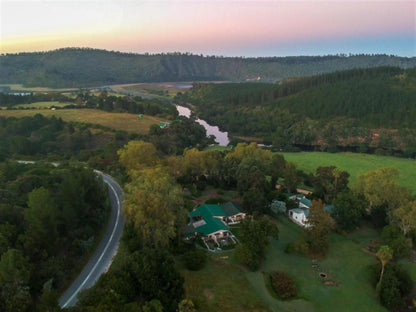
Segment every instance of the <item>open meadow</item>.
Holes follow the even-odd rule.
[[[59,109],[55,110],[45,109],[30,109],[25,110],[0,110],[0,116],[11,117],[16,117],[33,116],[40,113],[46,117],[56,116],[67,122],[75,122],[88,123],[100,125],[114,129],[130,132],[135,132],[141,134],[147,134],[151,125],[157,124],[165,119],[145,115],[141,119],[138,114],[120,113],[111,113],[96,109]]]
[[[395,168],[399,171],[400,175],[398,179],[399,184],[412,190],[413,193],[416,194],[416,160],[412,159],[408,159],[389,156],[383,156],[354,153],[335,153],[313,152],[301,152],[297,153],[281,153],[287,161],[293,162],[298,164],[298,168],[308,173],[315,173],[317,168],[320,166],[329,166],[334,165],[350,174],[350,186],[353,186],[359,175],[367,172],[373,170],[386,167],[391,167]]]

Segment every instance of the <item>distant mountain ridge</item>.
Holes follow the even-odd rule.
[[[236,82],[247,81],[275,82],[290,77],[307,76],[347,69],[383,66],[394,66],[404,68],[416,67],[416,57],[403,57],[384,55],[350,55],[274,57],[247,58],[237,57],[205,56],[186,53],[150,54],[136,54],[86,48],[66,48],[51,51],[0,55],[0,84],[20,84],[33,87],[39,86],[50,87],[82,87],[141,82],[185,81],[227,80]]]

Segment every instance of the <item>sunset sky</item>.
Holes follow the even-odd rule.
[[[153,0],[146,1],[136,0],[89,0],[67,1],[58,0],[40,1],[0,0],[1,19],[0,26],[0,53],[47,50],[65,47],[88,47],[129,52],[146,53],[169,52],[178,51],[209,55],[248,56],[321,55],[343,53],[383,53],[404,56],[416,56],[416,1],[406,1],[388,0],[380,1],[342,0],[323,1],[309,0],[302,1],[208,0],[167,0],[163,1]]]

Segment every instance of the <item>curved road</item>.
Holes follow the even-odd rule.
[[[121,238],[125,222],[125,218],[121,214],[121,209],[123,197],[121,188],[118,183],[109,176],[99,171],[95,170],[97,174],[101,175],[105,183],[109,186],[108,190],[111,203],[111,211],[106,231],[98,247],[93,255],[82,271],[76,279],[59,299],[59,304],[61,308],[71,307],[75,305],[77,301],[77,296],[80,291],[92,287],[99,278],[110,266],[114,256],[116,255],[120,238]]]

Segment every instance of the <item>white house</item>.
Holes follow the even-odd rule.
[[[307,217],[309,214],[309,209],[296,208],[294,209],[289,210],[289,217],[296,223],[302,226],[306,227],[308,226],[307,221]]]

